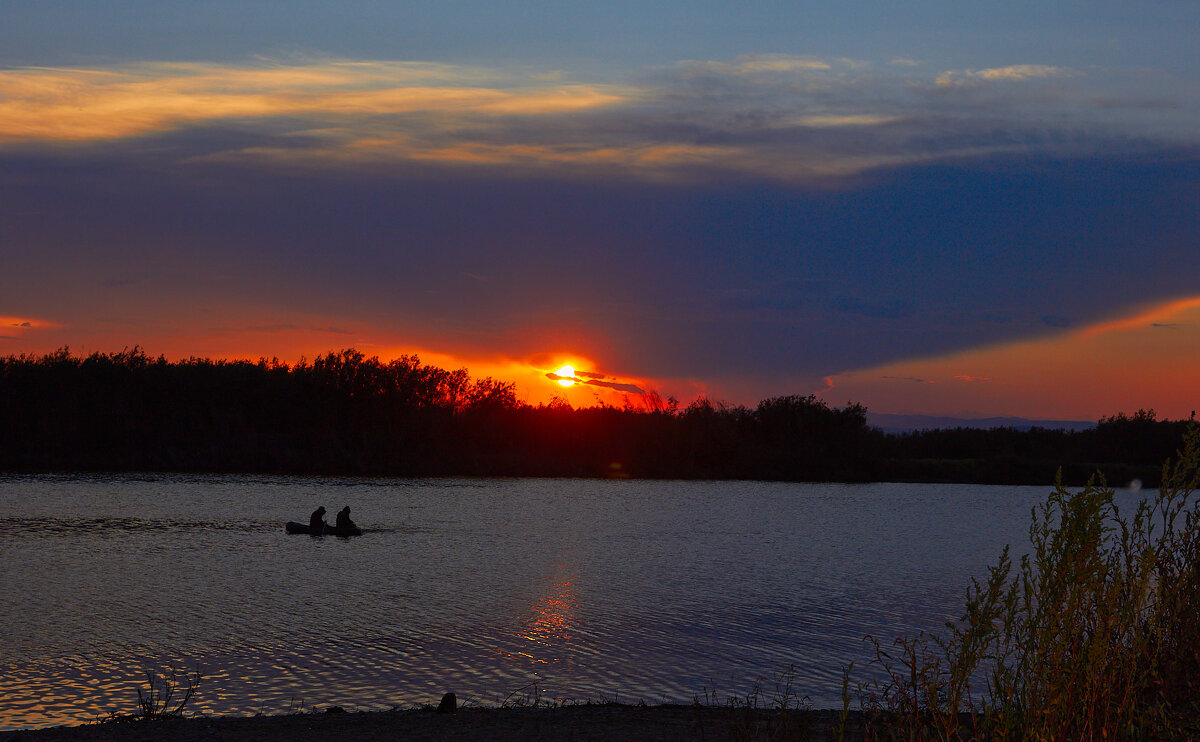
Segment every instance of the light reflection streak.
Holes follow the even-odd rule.
[[[568,577],[553,582],[546,594],[537,600],[530,608],[530,613],[517,635],[521,647],[512,652],[498,649],[497,653],[522,663],[538,665],[570,664],[570,645],[577,639],[575,627],[577,621],[578,605],[574,581]]]

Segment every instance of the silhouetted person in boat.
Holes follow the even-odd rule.
[[[309,526],[310,530],[313,535],[323,535],[327,525],[324,520],[325,508],[321,506],[311,514]]]
[[[336,520],[336,530],[340,533],[347,532],[357,528],[349,516],[350,510],[349,506],[347,506],[337,513]]]

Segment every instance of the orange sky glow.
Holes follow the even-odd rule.
[[[150,356],[162,355],[172,361],[195,357],[259,360],[275,358],[289,364],[346,348],[355,348],[369,358],[375,356],[386,362],[402,356],[416,355],[422,363],[450,370],[466,368],[474,379],[489,377],[514,384],[517,399],[532,405],[565,402],[576,408],[603,404],[624,407],[627,403],[640,409],[646,402],[643,395],[585,383],[590,376],[636,386],[653,393],[666,385],[687,389],[695,395],[702,393],[703,386],[694,381],[656,380],[603,371],[597,361],[572,351],[557,350],[526,357],[511,357],[465,352],[451,353],[408,344],[366,339],[366,333],[350,333],[312,323],[294,324],[266,322],[257,324],[177,333],[140,333],[139,346]],[[7,343],[0,346],[0,355],[45,354],[65,346],[75,355],[120,351],[136,344],[122,341],[125,335],[25,317],[0,317],[0,335]],[[566,387],[546,376],[570,365],[580,376],[580,382]]]
[[[467,368],[474,378],[490,377],[514,383],[518,399],[533,405],[562,401],[578,408],[600,404],[645,407],[645,395],[586,383],[564,386],[550,376],[571,365],[580,380],[595,378],[688,402],[703,395],[733,403],[753,405],[762,398],[815,391],[831,404],[862,403],[872,412],[977,417],[1006,415],[1045,419],[1095,419],[1107,415],[1153,407],[1162,417],[1185,418],[1200,405],[1200,295],[1140,308],[1121,316],[1048,336],[932,357],[904,360],[797,383],[807,388],[763,388],[742,399],[723,395],[719,384],[689,379],[652,378],[605,366],[605,361],[560,348],[533,355],[511,357],[465,351],[448,352],[388,340],[388,332],[378,329],[351,333],[310,317],[288,324],[272,320],[234,327],[163,327],[139,334],[144,351],[176,360],[191,356],[237,359],[277,358],[288,363],[350,346],[386,361],[405,355],[417,355],[423,363],[448,369]],[[5,354],[47,353],[67,344],[74,353],[109,352],[132,346],[125,333],[45,318],[0,316],[0,330]]]
[[[1185,418],[1200,406],[1200,295],[1160,303],[1119,317],[1047,337],[958,352],[949,355],[896,362],[831,376],[824,399],[860,401],[876,412],[933,414],[970,417],[1003,414],[1045,419],[1089,419],[1151,407],[1162,417]]]

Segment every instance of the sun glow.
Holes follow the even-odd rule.
[[[564,387],[572,387],[575,383],[575,369],[569,365],[565,365],[555,372],[557,376],[566,378],[557,379],[557,383]]]

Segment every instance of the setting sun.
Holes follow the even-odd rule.
[[[561,377],[567,377],[558,379],[557,383],[564,387],[568,387],[572,386],[576,383],[574,379],[575,373],[575,369],[569,365],[565,365],[557,370],[555,374]]]

